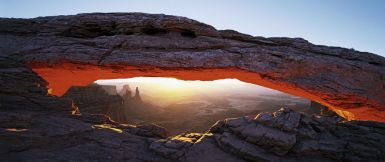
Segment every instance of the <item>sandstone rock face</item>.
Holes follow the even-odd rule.
[[[161,156],[152,156],[151,152],[146,151],[149,145],[148,140],[153,139],[165,138],[167,135],[167,131],[160,127],[154,125],[142,126],[135,126],[120,124],[110,120],[106,115],[79,115],[77,108],[70,100],[49,95],[46,82],[30,69],[23,64],[11,58],[0,56],[0,82],[1,80],[0,96],[0,161],[52,161],[69,160],[82,161],[94,159],[103,161],[118,160],[140,160],[146,158],[161,159]],[[146,156],[143,158],[138,156]]]
[[[72,99],[81,112],[81,113],[96,114],[106,114],[109,116],[113,116],[115,117],[120,110],[118,110],[121,106],[123,104],[123,100],[120,96],[115,93],[115,95],[111,95],[101,86],[96,84],[92,84],[87,86],[82,87],[76,86],[71,87],[62,97]],[[118,109],[116,110],[113,109]]]
[[[337,117],[315,116],[311,117],[304,114],[300,114],[289,109],[284,108],[274,113],[259,114],[254,118],[245,118],[227,119],[223,121],[219,121],[210,131],[217,144],[220,148],[246,160],[255,161],[351,161],[366,161],[384,160],[381,153],[385,151],[383,146],[381,146],[383,141],[377,142],[365,140],[363,139],[375,139],[379,136],[384,133],[384,127],[370,122],[341,122]],[[375,128],[370,130],[365,128]],[[358,141],[366,141],[362,143]],[[358,148],[362,149],[359,152]]]
[[[249,116],[218,121],[208,132],[203,134],[191,133],[168,137],[168,131],[156,125],[148,125],[136,126],[116,123],[104,115],[81,114],[71,100],[51,95],[47,87],[48,82],[24,64],[41,62],[41,70],[48,70],[43,77],[51,79],[48,74],[57,77],[62,73],[48,73],[55,68],[61,70],[69,67],[61,61],[75,62],[70,69],[79,76],[104,76],[117,77],[128,65],[167,66],[171,71],[163,70],[161,75],[170,75],[174,72],[181,77],[206,71],[192,68],[207,68],[218,67],[223,68],[236,64],[238,69],[226,69],[232,72],[226,72],[219,69],[210,71],[225,76],[236,76],[241,78],[253,74],[264,76],[258,83],[274,82],[281,86],[285,85],[308,91],[323,101],[345,110],[358,109],[357,105],[364,104],[368,118],[382,113],[383,105],[379,98],[384,94],[379,82],[383,80],[383,58],[370,54],[364,54],[345,49],[315,46],[299,39],[267,38],[251,37],[231,31],[217,31],[211,27],[185,18],[157,15],[118,13],[120,14],[86,14],[73,16],[46,17],[27,20],[15,19],[0,19],[0,161],[132,161],[163,162],[185,161],[189,162],[202,161],[219,161],[223,162],[244,161],[385,161],[385,128],[384,123],[369,121],[346,121],[336,117],[326,116],[308,116],[285,108],[276,112],[259,114],[254,117]],[[123,45],[115,48],[120,51],[100,57],[96,51],[105,49],[104,45],[94,43],[103,38],[105,43],[117,41],[117,37],[123,37],[132,48]],[[84,74],[80,72],[88,70],[94,68],[103,73]],[[172,48],[159,48],[161,43],[171,45],[180,42]],[[252,71],[243,76],[237,74],[245,72],[239,69]],[[188,72],[174,70],[183,66]],[[147,43],[139,37],[145,37],[153,43]],[[93,58],[102,58],[100,62],[92,62]],[[139,72],[136,66],[128,72]],[[149,29],[142,27],[149,24],[153,26]],[[238,61],[233,60],[235,55],[240,56]],[[193,45],[200,46],[199,48],[188,48]],[[149,69],[141,69],[140,75]],[[241,53],[230,52],[231,48]],[[199,78],[203,75],[195,75],[191,77]],[[277,64],[270,62],[274,57]],[[113,62],[120,66],[110,66]],[[160,69],[150,69],[156,73]],[[107,61],[113,58],[117,58],[112,62]],[[145,34],[134,34],[139,31]],[[361,100],[364,94],[367,99]],[[55,82],[59,87],[61,82]],[[153,47],[143,48],[144,45]],[[33,68],[40,67],[35,64]],[[376,88],[369,91],[372,86]],[[127,39],[132,35],[132,40]],[[134,47],[131,43],[137,43]],[[252,77],[250,82],[256,78]]]
[[[104,114],[108,116],[115,121],[121,123],[127,123],[128,121],[126,116],[124,112],[123,101],[122,97],[119,95],[117,95],[116,86],[102,86],[95,84],[91,84],[87,86],[73,86],[61,97],[71,99],[75,103],[79,110],[83,114]],[[111,90],[111,89],[115,88],[115,91]]]
[[[61,95],[72,85],[87,85],[96,79],[119,78],[139,76],[168,76],[184,79],[195,79],[208,80],[226,78],[237,78],[244,81],[268,87],[314,100],[333,109],[338,113],[350,119],[385,121],[385,59],[379,55],[342,48],[314,45],[301,38],[271,38],[255,37],[230,30],[217,30],[210,26],[187,18],[174,16],[137,13],[94,13],[68,16],[41,17],[32,19],[0,19],[0,52],[4,55],[11,55],[14,59],[23,61],[47,81],[54,94]]]
[[[68,91],[61,97],[64,98],[72,99],[81,114],[104,114],[108,116],[113,120],[119,123],[125,124],[129,123],[134,124],[141,124],[145,121],[150,119],[155,116],[159,115],[159,108],[146,102],[142,101],[138,88],[137,88],[134,96],[131,96],[131,91],[126,88],[124,93],[118,94],[115,86],[107,85],[99,85],[95,83],[85,86],[74,86],[70,87]]]
[[[220,161],[224,162],[245,161],[384,161],[385,147],[385,128],[384,123],[356,121],[347,122],[338,117],[322,116],[310,116],[298,113],[285,108],[273,113],[263,113],[253,117],[252,116],[220,120],[205,134],[191,133],[168,137],[168,131],[156,125],[146,125],[136,126],[124,124],[120,124],[110,120],[108,116],[102,115],[79,114],[72,102],[58,97],[47,94],[46,82],[22,63],[7,57],[0,57],[1,82],[6,84],[0,84],[1,105],[0,110],[0,161],[128,161],[167,162],[182,161],[186,162],[205,161]]]
[[[18,109],[24,110],[28,110],[36,112],[40,111],[45,112],[49,110],[56,113],[73,114],[77,112],[77,109],[70,99],[58,98],[54,100],[48,95],[47,82],[22,63],[13,59],[6,57],[0,56],[0,87],[1,91],[0,96],[0,108],[3,110],[18,111]]]

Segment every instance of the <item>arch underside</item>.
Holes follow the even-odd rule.
[[[235,78],[244,82],[260,85],[266,87],[319,102],[324,105],[335,111],[335,112],[349,120],[364,120],[385,121],[385,111],[378,111],[369,107],[354,107],[350,104],[343,104],[345,100],[341,100],[338,102],[334,102],[337,100],[325,100],[325,96],[320,93],[303,89],[297,85],[284,82],[276,81],[267,79],[261,74],[240,69],[235,67],[219,68],[163,68],[148,66],[131,66],[127,65],[121,66],[116,65],[106,66],[102,66],[86,64],[66,63],[61,63],[60,65],[50,66],[44,66],[41,64],[30,64],[30,67],[44,79],[49,82],[49,87],[51,90],[51,94],[59,96],[63,95],[71,86],[84,86],[100,79],[110,79],[127,78],[143,76],[150,77],[171,77],[183,80],[204,80],[208,81],[213,80],[229,78]],[[332,103],[343,103],[338,105]]]

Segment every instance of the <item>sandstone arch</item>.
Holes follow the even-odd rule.
[[[219,31],[208,25],[196,21],[181,17],[135,13],[117,13],[103,14],[98,13],[69,16],[46,17],[31,19],[0,19],[1,52],[23,61],[50,83],[50,87],[59,95],[70,85],[85,84],[98,79],[105,79],[140,76],[169,76],[184,79],[193,79],[208,80],[224,78],[237,78],[243,81],[257,84],[314,100],[326,105],[340,113],[346,111],[345,115],[351,119],[385,121],[385,58],[369,53],[359,52],[352,49],[314,45],[301,38],[272,38],[254,37],[229,30]],[[183,36],[185,31],[189,32],[188,36]]]

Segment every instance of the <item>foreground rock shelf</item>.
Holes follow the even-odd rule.
[[[84,14],[73,16],[46,17],[33,19],[0,19],[0,161],[88,160],[109,161],[283,161],[384,161],[385,147],[385,123],[371,121],[347,121],[337,117],[317,116],[308,116],[285,108],[273,113],[267,113],[219,121],[205,134],[191,133],[168,137],[168,131],[155,125],[147,125],[135,126],[116,123],[104,115],[81,115],[73,101],[50,94],[48,87],[64,87],[68,84],[84,84],[101,76],[112,78],[130,75],[146,75],[173,76],[188,79],[213,79],[233,76],[245,81],[270,87],[317,100],[337,110],[349,111],[353,114],[351,118],[384,121],[384,58],[376,55],[340,48],[313,45],[302,39],[252,37],[231,31],[218,31],[207,25],[185,18],[161,15],[118,13],[120,14]],[[72,75],[60,76],[72,71]],[[206,74],[217,74],[206,78]],[[89,75],[90,79],[80,77]],[[69,80],[68,76],[76,77]]]

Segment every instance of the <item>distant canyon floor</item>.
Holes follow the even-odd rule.
[[[257,114],[263,112],[269,112],[276,111],[282,107],[287,107],[310,115],[315,114],[320,114],[321,108],[310,104],[311,101],[301,98],[281,93],[271,91],[266,92],[262,92],[256,96],[242,95],[242,91],[234,90],[216,97],[214,93],[198,93],[193,96],[165,104],[161,102],[162,98],[155,98],[148,94],[139,93],[140,86],[135,93],[131,90],[129,84],[123,85],[124,88],[117,92],[117,86],[109,85],[99,85],[94,83],[90,85],[78,87],[72,87],[65,93],[63,97],[72,99],[77,106],[82,114],[91,114],[95,113],[109,115],[111,119],[121,123],[132,124],[136,125],[153,123],[165,128],[173,134],[196,132],[204,133],[216,122],[223,119]],[[321,105],[314,102],[317,106],[323,106]],[[325,111],[328,108],[324,107]]]

